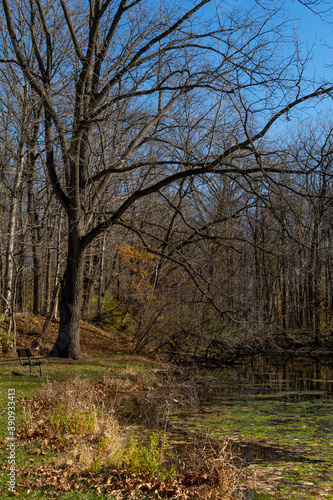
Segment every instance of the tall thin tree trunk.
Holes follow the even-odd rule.
[[[91,312],[91,304],[94,292],[94,282],[95,284],[94,275],[95,269],[98,264],[99,256],[94,252],[90,252],[88,263],[86,263],[86,267],[88,267],[85,274],[84,279],[83,305],[82,309],[83,319],[89,319]]]
[[[40,123],[41,107],[39,106],[35,111],[33,117],[33,124],[32,131],[27,141],[27,147],[28,151],[27,156],[27,163],[29,174],[27,182],[28,202],[28,210],[31,227],[31,233],[33,260],[33,288],[34,292],[33,309],[33,313],[37,315],[43,314],[43,303],[44,295],[43,291],[44,287],[43,264],[43,254],[41,242],[41,226],[38,208],[37,208],[34,190],[34,184],[36,165],[36,156],[35,151]]]
[[[58,298],[60,289],[60,283],[57,283],[57,284],[54,289],[52,299],[49,310],[47,314],[41,331],[37,337],[36,338],[32,345],[32,347],[34,347],[38,346],[45,337],[47,334],[53,318],[55,314],[56,307],[58,302]]]
[[[19,156],[19,162],[17,167],[17,171],[14,184],[10,214],[8,236],[7,257],[5,287],[5,316],[9,316],[11,313],[10,308],[13,302],[14,288],[14,268],[15,264],[14,260],[15,238],[16,234],[17,216],[20,200],[20,190],[25,162],[23,152],[21,149],[21,153]]]
[[[104,269],[105,253],[106,239],[106,235],[104,232],[102,240],[102,245],[100,259],[100,263],[99,282],[98,295],[97,316],[99,318],[101,318],[102,310],[102,301],[104,290],[103,282],[104,280]]]
[[[50,242],[52,237],[50,239],[50,233],[48,230],[48,240],[46,258],[46,265],[45,286],[45,311],[47,315],[50,311],[51,305],[51,283],[52,261],[52,254]]]
[[[34,296],[33,313],[37,315],[43,314],[43,296],[44,298],[43,289],[44,282],[43,279],[43,256],[42,252],[41,241],[35,240],[33,247],[34,276]]]

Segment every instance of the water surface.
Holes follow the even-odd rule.
[[[257,476],[257,490],[271,493],[273,498],[304,499],[322,498],[333,499],[333,359],[297,359],[267,360],[258,358],[242,366],[225,370],[202,382],[202,403],[199,415],[186,418],[186,425],[197,432],[209,433],[216,439],[229,438],[235,454],[241,457],[244,467],[251,467]]]

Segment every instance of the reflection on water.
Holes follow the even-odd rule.
[[[302,397],[301,391],[304,391],[304,397],[324,397],[331,398],[333,394],[333,365],[328,362],[322,362],[305,359],[288,359],[276,361],[267,360],[258,358],[247,364],[237,368],[226,371],[220,380],[210,381],[212,382],[209,388],[209,397],[214,397],[235,396],[245,394],[268,394],[279,393],[281,397],[293,397],[293,392],[295,392],[294,397]]]
[[[245,442],[240,441],[233,444],[232,450],[240,455],[242,459],[244,464],[251,463],[255,461],[273,461],[281,459],[292,460],[295,455],[299,461],[299,456],[291,451],[278,446],[269,445],[265,443]]]
[[[217,437],[230,439],[230,444],[234,453],[246,464],[257,462],[304,462],[311,465],[322,461],[322,456],[333,456],[333,423],[332,419],[333,401],[333,366],[330,361],[316,361],[305,359],[266,360],[258,358],[237,368],[230,368],[221,373],[197,378],[200,395],[201,408],[195,416],[179,410],[169,418],[174,425],[170,434],[170,443],[184,445],[187,433],[197,433],[203,437],[206,428]]]
[[[269,462],[279,460],[311,462],[315,459],[303,455],[298,446],[300,442],[297,432],[302,428],[314,431],[313,438],[319,439],[324,430],[327,437],[331,435],[331,414],[333,393],[333,366],[330,362],[302,359],[267,360],[258,358],[240,367],[226,370],[220,377],[211,378],[202,389],[201,399],[203,403],[199,420],[214,422],[230,420],[227,429],[242,433],[242,418],[247,420],[247,428],[258,425],[251,421],[251,412],[260,416],[261,420],[258,424],[268,431],[263,439],[246,439],[238,438],[234,440],[232,448],[242,459],[245,464],[258,461]],[[285,437],[279,445],[276,441],[277,432]],[[305,434],[301,437],[308,448]],[[239,407],[242,417],[236,415]],[[272,441],[268,441],[269,436]]]

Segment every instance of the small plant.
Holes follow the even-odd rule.
[[[129,439],[126,446],[118,460],[120,465],[125,466],[134,471],[139,473],[146,474],[156,477],[159,475],[162,464],[165,458],[165,454],[168,444],[166,439],[161,443],[157,434],[153,433],[149,438],[147,445],[139,445],[137,440],[132,435]],[[173,474],[174,468],[170,467],[168,471],[163,474],[163,477],[169,476]]]
[[[89,408],[76,410],[72,408],[68,408],[64,402],[61,402],[50,417],[49,421],[52,428],[59,433],[67,432],[73,434],[86,434],[94,432],[96,417],[96,410],[93,405]]]
[[[94,460],[90,468],[91,472],[98,474],[99,473],[103,470],[104,466],[103,462],[98,458]]]
[[[101,451],[103,452],[107,450],[107,449],[110,444],[110,440],[106,437],[102,437],[98,440],[97,444],[97,448]]]

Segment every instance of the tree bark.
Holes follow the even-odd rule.
[[[80,328],[79,324],[80,320],[83,286],[83,272],[86,252],[75,229],[73,229],[69,235],[68,247],[67,266],[61,286],[61,294],[59,306],[60,316],[60,320],[58,336],[55,344],[48,357],[55,357],[76,359],[80,359],[81,355],[80,346]]]
[[[98,301],[97,308],[97,317],[101,319],[102,311],[102,301],[104,294],[104,266],[105,254],[106,240],[106,236],[104,232],[101,245],[100,266],[99,273]]]
[[[90,318],[91,304],[94,292],[95,282],[94,277],[95,269],[98,264],[98,255],[94,254],[94,255],[91,254],[86,265],[87,270],[84,276],[83,296],[83,300],[82,311],[83,319],[87,320]]]
[[[33,264],[33,291],[34,295],[33,306],[33,314],[38,315],[43,314],[43,301],[44,295],[43,291],[44,287],[43,264],[43,254],[42,250],[40,230],[39,225],[39,218],[35,204],[30,197],[33,196],[29,189],[30,208],[29,212],[30,212],[32,227],[32,242]]]
[[[13,300],[14,290],[13,291],[14,283],[14,269],[15,265],[14,256],[14,250],[16,235],[17,214],[19,206],[19,192],[22,180],[24,165],[24,156],[22,152],[20,152],[12,198],[12,203],[10,213],[8,236],[7,257],[6,269],[5,302],[5,316],[9,316],[11,313],[10,308]]]
[[[50,309],[46,316],[42,329],[38,336],[36,338],[31,347],[35,347],[41,344],[42,340],[44,339],[47,334],[50,327],[52,321],[55,315],[56,310],[58,301],[58,297],[60,289],[60,282],[58,282],[54,288],[52,300],[50,305]]]

